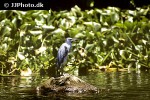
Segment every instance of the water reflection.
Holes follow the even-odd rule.
[[[94,73],[90,75],[85,78],[89,83],[93,83],[92,84],[97,86],[101,89],[105,89],[105,91],[110,91],[104,96],[107,98],[119,98],[126,99],[130,98],[132,99],[134,98],[139,100],[139,99],[143,100],[150,99],[150,89],[149,85],[150,83],[150,79],[149,81],[150,76],[149,72],[145,72],[137,73],[133,71],[130,74],[126,72],[108,72],[98,73],[96,74]]]
[[[69,99],[67,100],[74,99],[89,99],[93,100],[98,99],[128,99],[149,100],[150,98],[150,86],[149,88],[150,80],[150,74],[149,72],[145,72],[137,73],[133,71],[134,72],[129,73],[125,72],[92,72],[86,76],[78,76],[87,82],[100,88],[100,93],[98,94],[75,94],[70,93],[62,94],[54,94],[50,93],[49,95],[45,96],[41,95],[37,95],[35,89],[34,91],[34,87],[35,87],[43,81],[48,79],[48,77],[46,77],[42,78],[41,76],[37,75],[30,77],[0,77],[0,98],[1,100],[5,100],[28,99]]]

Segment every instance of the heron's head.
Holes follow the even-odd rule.
[[[72,43],[72,42],[77,40],[78,39],[68,37],[67,39],[66,37],[66,43]]]
[[[66,42],[70,42],[70,44],[73,40],[73,38],[68,37],[67,39],[66,37]]]

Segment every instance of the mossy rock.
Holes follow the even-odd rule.
[[[98,93],[99,91],[100,90],[96,87],[92,85],[91,85],[88,83],[75,76],[67,74],[64,75],[56,78],[53,77],[43,83],[36,88],[38,93],[40,93],[40,94],[52,92],[57,93],[57,92],[60,93],[70,92],[77,93]]]

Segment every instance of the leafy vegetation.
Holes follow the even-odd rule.
[[[36,72],[42,69],[47,69],[51,67],[55,66],[55,60],[57,53],[58,48],[64,41],[66,37],[71,37],[76,38],[79,40],[73,44],[72,53],[70,53],[67,65],[66,70],[74,70],[79,67],[97,68],[103,65],[110,65],[109,67],[125,68],[130,67],[139,67],[150,68],[150,20],[150,7],[142,8],[136,8],[136,10],[121,10],[118,8],[113,7],[109,7],[106,9],[96,9],[82,11],[79,7],[75,6],[69,11],[64,10],[58,12],[50,10],[49,11],[43,10],[18,11],[14,10],[10,11],[0,11],[0,60],[0,68],[2,74],[10,74],[17,70],[23,69],[29,67]]]

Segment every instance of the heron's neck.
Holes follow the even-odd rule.
[[[72,45],[71,41],[66,41],[67,44],[71,46],[72,46]]]

